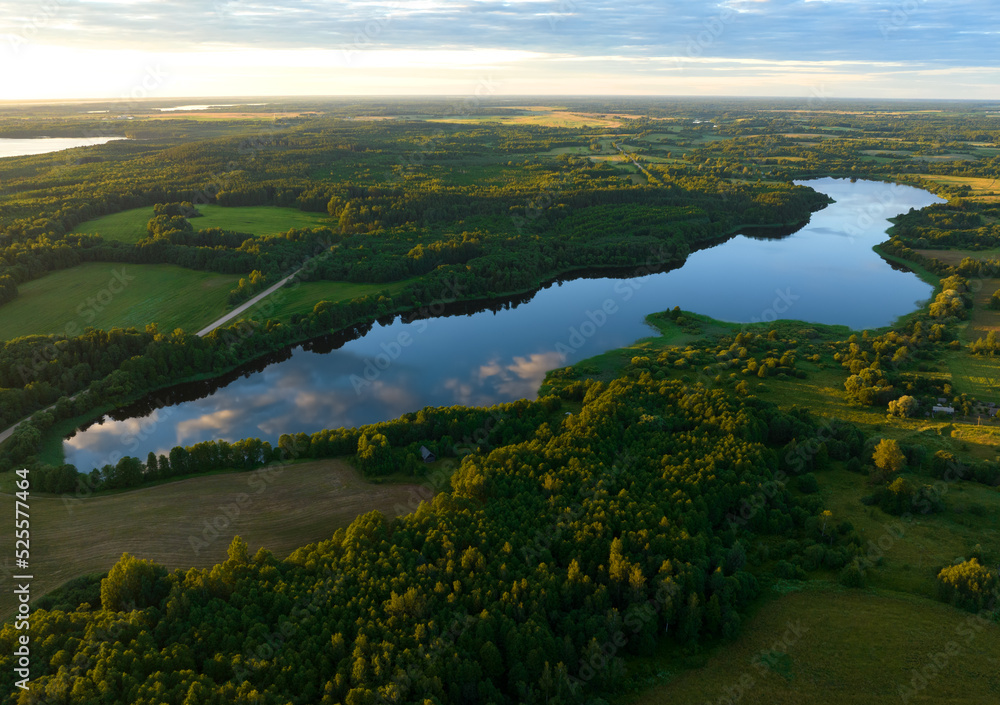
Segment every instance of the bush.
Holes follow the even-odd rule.
[[[819,491],[819,486],[816,477],[811,473],[807,473],[797,478],[797,487],[799,491],[805,494],[813,494]]]
[[[808,547],[804,552],[804,556],[803,565],[804,569],[810,571],[818,569],[824,562],[826,554],[826,549],[818,543]]]
[[[887,475],[899,472],[906,466],[906,458],[902,451],[898,442],[894,439],[881,439],[875,447],[874,452],[872,457],[877,468],[882,471]]]
[[[938,450],[934,454],[931,460],[931,473],[934,477],[943,478],[950,471],[953,477],[957,472],[960,477],[964,472],[964,468],[956,459],[952,453],[942,450]]]
[[[976,557],[962,563],[944,568],[937,576],[939,598],[956,606],[973,611],[988,609],[996,609],[996,595],[1000,593],[1000,581],[996,572],[991,571],[980,564]]]
[[[841,585],[850,588],[863,588],[866,583],[866,577],[858,561],[854,560],[842,569],[837,577]]]
[[[875,504],[886,513],[899,516],[908,512],[923,514],[929,514],[943,511],[944,507],[937,492],[930,487],[925,485],[917,487],[904,478],[896,478],[893,482],[886,486],[877,490],[874,494],[862,500],[865,504]]]
[[[800,567],[795,565],[785,560],[781,560],[776,563],[774,570],[774,574],[779,578],[786,579],[796,579],[800,580],[805,579],[806,575],[804,570]]]

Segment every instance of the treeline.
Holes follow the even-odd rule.
[[[0,424],[5,426],[91,386],[90,392],[53,410],[57,422],[103,404],[119,404],[194,375],[216,374],[281,347],[398,313],[419,312],[431,302],[489,298],[502,294],[531,290],[556,274],[585,267],[642,267],[651,272],[682,265],[691,247],[730,232],[768,187],[732,189],[730,199],[722,205],[710,194],[651,187],[596,194],[579,193],[525,221],[525,235],[503,235],[498,231],[463,231],[422,245],[411,230],[388,233],[376,249],[363,233],[344,237],[326,230],[292,230],[282,236],[246,239],[236,248],[174,245],[166,236],[190,221],[165,202],[153,221],[168,223],[165,233],[155,224],[156,237],[134,244],[108,242],[93,236],[68,235],[53,243],[43,236],[28,244],[16,243],[7,249],[29,248],[24,260],[36,263],[31,271],[89,261],[172,264],[227,273],[262,273],[238,289],[233,301],[243,300],[276,277],[309,262],[300,280],[327,279],[370,282],[389,281],[424,274],[392,296],[370,296],[336,304],[319,301],[310,313],[285,322],[243,323],[216,331],[202,341],[193,336],[167,336],[154,331],[106,334],[88,333],[68,342],[61,336],[38,336],[5,343],[0,351]],[[807,188],[778,185],[774,215],[761,216],[767,223],[794,214],[801,220],[827,200]],[[22,425],[0,453],[0,467],[29,462],[48,424],[39,419]],[[77,354],[92,360],[100,358],[116,365],[100,375],[91,367],[78,367]],[[123,336],[142,340],[138,347],[106,348]]]
[[[1000,258],[966,256],[954,267],[926,252],[918,252],[914,248],[926,250],[966,248],[974,251],[993,248],[1000,244],[1000,229],[987,223],[996,219],[1000,210],[991,204],[973,201],[962,201],[955,204],[938,204],[920,212],[914,211],[899,217],[892,231],[892,240],[880,246],[887,253],[918,264],[943,277],[941,284],[942,289],[928,311],[940,319],[965,319],[973,305],[973,284],[981,287],[982,281],[1000,276]],[[968,344],[968,349],[975,356],[992,356],[1000,352],[1000,344],[994,331],[990,331]],[[1000,290],[983,305],[1000,310]],[[973,231],[968,228],[974,225],[980,226]]]
[[[20,283],[87,261],[164,263],[228,273],[275,272],[288,268],[308,250],[307,243],[286,238],[257,238],[219,230],[197,231],[190,221],[200,204],[284,206],[332,214],[337,220],[336,235],[362,235],[343,246],[320,276],[380,283],[420,274],[442,263],[461,263],[475,257],[497,255],[516,245],[519,256],[556,257],[574,267],[636,264],[636,255],[612,256],[591,263],[602,248],[587,247],[576,232],[553,233],[556,222],[581,209],[603,207],[606,211],[595,220],[599,235],[619,245],[650,229],[662,231],[661,237],[685,238],[684,227],[655,212],[666,207],[697,210],[701,237],[716,237],[738,225],[801,222],[826,200],[808,189],[781,184],[721,185],[718,178],[680,173],[663,179],[663,187],[636,187],[609,165],[595,165],[584,159],[538,160],[537,134],[567,134],[553,129],[447,126],[407,123],[378,127],[335,123],[320,129],[285,129],[260,140],[225,138],[163,148],[156,180],[150,179],[145,156],[131,161],[119,155],[112,165],[81,165],[75,181],[51,185],[60,207],[21,194],[16,179],[10,189],[19,196],[0,207],[0,273]],[[447,155],[451,164],[472,156],[495,155],[499,138],[526,159],[508,169],[514,177],[502,186],[458,185],[404,178],[433,155]],[[80,223],[108,213],[152,204],[156,209],[147,240],[135,245],[67,235]],[[372,183],[349,177],[324,183],[302,177],[304,171],[326,165],[340,153],[365,154],[364,160],[398,170],[401,183]],[[224,171],[228,174],[221,182],[200,190],[192,181],[198,174]],[[450,243],[469,230],[476,230],[479,248],[455,250]],[[251,168],[231,169],[233,152],[246,152]],[[635,209],[644,209],[638,229],[618,232],[617,223],[636,223]],[[45,179],[34,172],[33,190],[46,187]],[[423,257],[407,257],[418,243],[426,249]],[[542,240],[551,252],[537,252],[531,240]],[[331,135],[354,135],[349,146]],[[727,203],[719,203],[717,194],[725,187]]]
[[[995,248],[1000,242],[1000,226],[995,222],[1000,215],[1000,209],[992,203],[968,200],[961,200],[942,204],[936,204],[898,217],[892,230],[893,237],[898,239],[913,249],[963,249],[978,250]]]
[[[235,288],[229,292],[227,299],[228,306],[236,306],[248,300],[258,293],[266,289],[270,283],[268,276],[258,270],[253,270],[248,277],[241,278]]]
[[[60,492],[89,492],[135,487],[144,483],[219,470],[251,470],[273,463],[296,459],[317,459],[357,455],[358,468],[369,478],[398,473],[419,477],[425,474],[427,467],[420,455],[420,446],[426,446],[439,458],[455,458],[470,452],[487,452],[495,447],[513,443],[529,435],[561,408],[558,398],[549,397],[535,402],[525,400],[483,408],[455,407],[428,408],[404,415],[395,420],[354,428],[329,429],[310,434],[282,434],[275,446],[258,438],[249,438],[231,443],[222,440],[201,442],[190,446],[176,446],[164,455],[149,454],[145,460],[128,456],[79,476],[71,465],[61,466],[51,482],[60,481]],[[67,489],[66,472],[63,468],[73,469],[72,485]]]

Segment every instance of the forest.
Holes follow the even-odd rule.
[[[439,103],[302,103],[316,114],[266,121],[132,120],[125,139],[74,153],[0,159],[0,430],[14,429],[0,447],[1,476],[30,469],[33,493],[58,497],[102,495],[224,472],[253,480],[318,459],[347,459],[368,482],[433,481],[435,494],[394,518],[373,511],[286,556],[227,535],[228,559],[212,567],[166,567],[137,553],[36,600],[30,622],[32,689],[16,688],[16,622],[0,627],[0,699],[10,703],[570,703],[600,703],[669,678],[635,674],[696,667],[705,652],[737,643],[760,605],[792,590],[904,595],[975,616],[995,631],[1000,614],[996,499],[1000,478],[995,427],[971,421],[995,407],[1000,256],[996,179],[1000,177],[1000,119],[978,104],[891,105],[846,101],[803,112],[792,103],[726,100],[644,101],[578,101],[571,108],[618,122],[599,129],[504,123],[519,111],[498,101],[456,115]],[[90,469],[54,462],[46,451],[70,428],[185,381],[217,379],[299,343],[396,319],[415,320],[446,290],[471,303],[529,292],[564,274],[678,267],[695,251],[747,230],[801,225],[830,199],[795,181],[818,176],[876,179],[925,187],[948,201],[897,217],[877,252],[934,283],[933,299],[891,326],[864,332],[791,321],[738,327],[675,308],[649,319],[664,335],[551,373],[536,398],[488,407],[430,407],[367,426],[187,445]],[[381,291],[282,317],[239,318],[204,335],[184,329],[103,327],[5,338],[3,312],[31,282],[93,262],[170,265],[234,276],[226,306],[240,305],[281,278],[372,285]],[[873,555],[872,534],[895,521],[932,528],[952,554],[916,568]],[[198,225],[206,208],[291,208],[324,221],[267,234]],[[53,106],[37,118],[47,134],[91,134],[108,126]],[[14,109],[0,113],[0,136],[31,136]],[[94,227],[115,214],[138,224],[126,236]],[[421,447],[447,462],[448,473],[421,461]]]

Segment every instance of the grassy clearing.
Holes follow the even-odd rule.
[[[576,363],[573,368],[576,372],[589,378],[609,381],[618,375],[623,367],[635,356],[655,355],[665,348],[676,346],[683,347],[698,339],[726,334],[734,335],[740,331],[767,332],[773,329],[804,337],[813,337],[817,340],[834,340],[845,339],[853,332],[845,326],[814,324],[791,320],[781,320],[771,323],[744,324],[720,321],[704,315],[684,311],[682,320],[676,321],[665,312],[650,314],[645,321],[659,331],[659,335],[644,338],[624,348],[613,350]],[[846,380],[846,373],[842,375],[835,369],[827,372],[827,379],[837,379],[842,388],[842,378]],[[815,371],[822,368],[804,362],[805,369]],[[790,380],[789,385],[801,384],[802,380]],[[771,378],[767,387],[781,381]],[[760,390],[766,389],[762,383]]]
[[[588,156],[594,153],[588,146],[575,146],[571,147],[558,147],[545,152],[539,152],[537,156],[559,156],[563,155]]]
[[[973,250],[950,249],[948,250],[936,250],[924,249],[915,251],[924,256],[932,258],[942,262],[950,266],[957,266],[964,258],[970,258],[979,260],[996,259],[1000,259],[1000,248],[993,248],[995,249],[973,251]]]
[[[332,225],[331,219],[324,214],[304,212],[296,209],[265,206],[225,207],[210,204],[197,207],[203,216],[190,220],[195,229],[219,228],[251,233],[258,236],[274,235],[295,228],[312,228]],[[147,237],[147,223],[153,216],[153,208],[137,208],[101,217],[81,224],[72,232],[76,233],[99,234],[106,239],[134,243]]]
[[[963,350],[949,356],[947,361],[949,370],[951,374],[953,388],[960,393],[966,393],[984,401],[1000,401],[1000,359],[980,356],[974,356]]]
[[[973,177],[965,177],[931,174],[918,174],[917,176],[927,181],[950,186],[959,186],[966,185],[970,187],[972,200],[993,201],[1000,200],[1000,183],[997,179]]]
[[[519,168],[520,162],[510,165],[507,160],[488,159],[490,160],[466,160],[449,163],[426,163],[408,170],[410,176],[418,178],[425,183],[435,182],[444,186],[472,186],[477,184],[512,185],[524,182],[527,174],[524,169]]]
[[[960,650],[911,702],[994,704],[1000,697],[1000,626],[990,625],[977,632],[968,626],[971,615],[928,600],[897,595],[830,589],[791,592],[764,605],[734,642],[719,648],[704,659],[704,664],[677,674],[655,669],[660,663],[664,669],[674,662],[649,658],[646,668],[668,682],[637,697],[618,698],[615,702],[654,705],[673,703],[739,703],[743,705],[865,705],[900,702],[899,686],[909,686],[913,670],[928,666],[930,655],[943,651],[950,641]]]
[[[617,128],[623,124],[622,115],[575,112],[563,110],[534,110],[528,115],[473,116],[465,117],[432,118],[428,122],[442,122],[475,124],[484,122],[511,125],[539,125],[552,127],[575,128],[587,127],[604,128]]]
[[[941,568],[966,555],[977,543],[985,547],[984,560],[992,566],[1000,557],[1000,493],[996,489],[975,483],[958,481],[938,486],[946,508],[945,512],[917,517],[907,521],[862,504],[861,499],[873,490],[867,483],[867,477],[839,469],[816,473],[825,507],[833,512],[835,521],[849,521],[870,549],[869,541],[882,545],[873,556],[873,560],[881,556],[880,566],[868,571],[868,586],[909,593],[933,600],[936,596],[936,576]],[[917,430],[899,439],[905,443],[918,442],[927,446],[930,451],[941,449],[954,450],[961,442],[947,434],[941,435],[941,428],[930,427],[925,430]],[[929,477],[910,477],[914,483],[931,484],[937,481]]]
[[[388,284],[360,284],[323,281],[302,283],[292,288],[283,288],[278,290],[269,297],[249,309],[243,314],[245,318],[262,321],[268,319],[287,320],[294,314],[305,314],[311,312],[318,301],[340,302],[347,301],[367,295],[394,294],[403,289],[411,280],[405,280]]]
[[[972,339],[977,339],[984,336],[990,331],[1000,332],[1000,311],[989,308],[989,302],[994,292],[1000,290],[1000,278],[981,279],[981,287],[974,295],[974,306],[970,325],[966,329],[965,334]]]
[[[977,544],[983,545],[985,562],[1000,562],[1000,490],[975,483],[954,482],[938,487],[947,511],[904,522],[860,501],[872,491],[864,475],[849,473],[840,462],[817,475],[824,504],[838,521],[849,521],[865,542],[882,540],[882,559],[868,572],[869,588],[855,593],[834,586],[834,574],[818,570],[802,591],[779,598],[772,594],[744,624],[744,630],[734,643],[716,646],[707,657],[682,653],[675,645],[665,645],[654,657],[629,660],[630,684],[647,690],[617,698],[620,703],[716,702],[767,703],[868,703],[894,700],[899,685],[909,684],[911,669],[924,667],[928,654],[942,650],[971,616],[935,601],[935,577],[941,568],[964,556]],[[825,352],[817,363],[800,360],[798,367],[808,372],[808,379],[749,380],[753,393],[785,407],[808,407],[816,414],[851,421],[880,436],[925,446],[929,451],[948,450],[963,458],[996,459],[1000,443],[998,428],[940,421],[888,419],[884,411],[850,405],[842,387],[848,373]],[[961,641],[962,667],[949,668],[922,693],[930,702],[995,703],[1000,689],[997,667],[1000,663],[1000,628],[992,627],[969,643]],[[603,378],[613,376],[634,354],[654,354],[667,345],[684,346],[699,337],[743,328],[684,312],[691,322],[681,325],[660,313],[649,318],[664,334],[578,364],[575,369]],[[756,326],[761,330],[778,327],[782,337],[800,337],[822,350],[824,341],[845,339],[851,332],[846,329],[784,321]],[[753,661],[787,633],[789,622],[802,624],[807,633],[774,657],[770,666],[758,670]],[[737,697],[728,688],[737,687],[745,674],[754,682]],[[940,700],[941,694],[962,692],[962,699]],[[920,484],[936,482],[925,476],[912,478]],[[691,371],[671,374],[682,378]]]
[[[914,155],[912,159],[915,161],[920,161],[930,163],[960,161],[973,161],[976,157],[970,154],[956,153],[948,153],[950,154],[938,155]]]
[[[0,339],[11,339],[25,335],[66,333],[77,336],[87,325],[104,329],[133,326],[142,329],[151,322],[158,323],[161,330],[169,331],[179,327],[195,331],[214,320],[228,309],[226,298],[238,280],[237,276],[195,271],[172,265],[141,265],[105,263],[88,263],[48,275],[20,286],[19,298],[0,307]]]
[[[106,571],[125,551],[172,568],[207,567],[225,560],[227,547],[234,534],[244,537],[253,552],[263,546],[282,558],[301,545],[327,538],[361,514],[375,509],[394,516],[415,497],[416,485],[368,484],[344,461],[325,460],[245,473],[231,473],[194,478],[112,495],[65,501],[57,497],[32,496],[32,559],[34,595],[39,596],[82,574]],[[195,552],[191,539],[212,539],[205,527],[213,522],[224,527],[217,538]],[[14,608],[13,594],[7,591],[0,598],[0,618],[8,618]],[[0,503],[9,517],[14,513],[14,496],[2,495]],[[2,529],[5,545],[13,545],[13,524]],[[226,520],[225,508],[234,518]]]

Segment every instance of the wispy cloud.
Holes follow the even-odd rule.
[[[993,39],[1000,26],[1000,5],[983,1],[898,0],[892,3],[855,0],[729,0],[701,3],[673,0],[624,3],[601,0],[347,0],[335,4],[319,0],[165,0],[157,3],[129,0],[0,0],[0,46],[24,43],[74,52],[98,69],[102,53],[131,51],[179,66],[181,83],[190,83],[184,68],[192,57],[231,80],[247,67],[267,82],[307,83],[322,79],[321,92],[348,90],[358,85],[392,90],[390,71],[419,92],[407,70],[433,69],[434,77],[422,74],[436,92],[460,89],[462,71],[509,71],[508,92],[529,92],[560,83],[571,93],[610,72],[630,84],[637,71],[685,73],[676,90],[658,84],[652,92],[681,92],[691,79],[723,78],[745,67],[744,73],[764,68],[787,75],[822,73],[878,75],[886,69],[943,70],[973,67],[979,74],[1000,67]],[[3,59],[45,79],[53,72],[34,54],[21,52]],[[349,72],[336,78],[315,72],[340,68]],[[0,88],[19,92],[21,86],[10,77]],[[222,82],[201,78],[206,91]],[[577,77],[571,90],[565,81]]]

